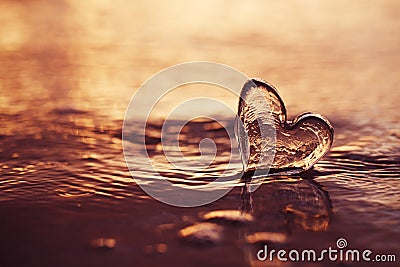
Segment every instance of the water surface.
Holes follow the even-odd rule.
[[[0,162],[0,266],[7,266],[245,266],[258,265],[255,255],[265,242],[279,248],[309,248],[322,249],[335,245],[337,238],[345,238],[351,248],[368,248],[377,253],[396,254],[399,260],[400,212],[399,188],[400,184],[399,74],[400,59],[399,4],[395,1],[385,1],[367,5],[362,1],[347,3],[332,1],[321,3],[294,1],[293,5],[258,2],[246,6],[241,3],[205,2],[189,6],[179,1],[167,4],[86,2],[4,1],[0,4]],[[211,204],[194,208],[177,208],[160,203],[144,193],[131,177],[123,157],[121,135],[124,112],[133,93],[149,76],[170,65],[193,60],[209,60],[231,65],[251,77],[262,77],[277,87],[287,106],[289,119],[304,111],[318,112],[329,118],[336,131],[332,150],[310,171],[301,175],[266,178],[258,190],[249,195],[243,183],[237,184],[229,194]],[[209,121],[192,122],[182,134],[180,143],[187,157],[199,157],[198,141],[206,137],[216,140],[218,151],[216,160],[204,174],[171,168],[164,162],[158,147],[161,118],[167,109],[181,99],[170,97],[154,115],[154,120],[149,122],[148,151],[164,175],[172,181],[189,186],[193,182],[207,182],[217,178],[226,167],[227,157],[226,134],[217,123]],[[236,108],[237,100],[230,95],[212,90],[208,93]],[[136,175],[150,180],[154,178],[149,170],[139,169]],[[192,89],[179,96],[189,97],[198,93],[197,87]],[[233,176],[240,166],[239,162],[230,171]],[[327,262],[320,266],[341,265]]]

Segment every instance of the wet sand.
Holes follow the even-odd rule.
[[[257,1],[250,4],[207,1],[190,5],[180,1],[162,3],[80,2],[71,0],[54,2],[36,1],[4,1],[0,3],[0,232],[0,266],[159,266],[164,265],[201,266],[260,266],[255,254],[267,241],[276,248],[323,249],[335,245],[338,238],[345,238],[351,248],[369,248],[376,253],[396,254],[400,260],[399,239],[400,204],[398,194],[400,174],[399,84],[400,58],[400,6],[397,1],[363,2],[312,1],[287,3]],[[135,183],[126,166],[122,151],[121,129],[125,110],[133,93],[151,75],[174,64],[197,60],[215,61],[235,67],[250,77],[262,77],[277,87],[285,102],[290,118],[304,111],[318,112],[329,118],[335,129],[333,149],[307,174],[266,179],[261,187],[250,196],[240,184],[223,198],[211,204],[195,208],[177,208],[160,203],[145,194]],[[157,110],[151,134],[158,138],[160,117],[180,100],[178,91],[174,97],[167,98]],[[175,171],[161,161],[160,169],[172,178],[182,181],[193,179],[193,173]],[[209,131],[200,133],[200,137],[214,138],[221,141],[221,156],[226,149],[218,127],[202,122]],[[208,239],[194,235],[182,234],[181,230],[191,226],[204,227],[214,238]],[[194,131],[188,130],[182,145],[189,153],[198,154],[196,144],[191,143]],[[238,101],[224,92],[210,90],[210,94],[235,107]],[[206,178],[217,176],[227,165],[222,155]],[[198,87],[185,91],[185,98],[197,95]],[[144,170],[136,174],[142,178],[153,178]],[[314,266],[337,266],[341,263],[325,262]],[[242,211],[253,218],[237,216],[235,211]],[[218,215],[208,213],[218,210],[228,211]],[[294,264],[273,262],[277,266]],[[264,240],[266,231],[269,238],[277,240]]]

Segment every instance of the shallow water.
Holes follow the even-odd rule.
[[[201,266],[257,266],[256,253],[266,242],[275,248],[322,249],[336,246],[337,238],[345,238],[350,248],[370,249],[375,253],[399,255],[400,225],[400,132],[398,121],[400,47],[399,19],[400,5],[395,1],[384,1],[366,7],[363,1],[343,4],[339,2],[284,4],[256,2],[251,5],[232,3],[227,9],[223,2],[198,4],[188,7],[178,1],[172,5],[126,4],[117,1],[111,5],[101,2],[86,4],[70,1],[53,3],[5,1],[0,4],[0,32],[0,125],[0,266]],[[305,111],[319,112],[329,118],[335,130],[334,144],[330,152],[309,171],[301,175],[266,177],[258,190],[249,195],[244,183],[237,184],[226,196],[210,204],[193,208],[179,208],[160,203],[143,192],[130,175],[123,156],[121,135],[124,112],[135,89],[151,75],[165,67],[190,60],[211,60],[231,65],[249,75],[262,77],[277,87],[286,105],[290,119]],[[207,121],[193,121],[182,133],[180,145],[187,157],[194,159],[199,156],[198,143],[204,136],[217,141],[217,158],[205,173],[185,171],[167,165],[159,150],[160,118],[169,107],[182,100],[179,96],[194,96],[200,89],[195,87],[162,102],[148,128],[148,152],[164,175],[177,184],[185,186],[198,182],[206,183],[218,178],[225,169],[230,147],[226,145],[226,134],[218,123]],[[238,100],[221,91],[210,90],[203,94],[219,98],[235,108]],[[150,170],[138,169],[136,178],[154,179]],[[239,159],[228,172],[232,176],[241,169]],[[315,266],[341,266],[341,263],[326,262]],[[293,265],[274,261],[270,266]],[[158,20],[154,20],[154,10],[166,11],[157,13]],[[270,12],[265,22],[265,10]],[[177,147],[170,147],[172,155]],[[395,266],[387,262],[381,266]]]

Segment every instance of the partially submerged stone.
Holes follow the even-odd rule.
[[[287,237],[287,235],[283,233],[275,232],[255,232],[257,233],[250,234],[245,237],[246,241],[251,244],[260,243],[272,242],[273,243],[283,243],[286,241]]]
[[[203,215],[203,219],[208,220],[224,221],[234,223],[242,223],[251,222],[255,219],[254,218],[251,214],[237,210],[219,210],[215,211],[212,211],[207,213]]]
[[[219,225],[212,223],[205,222],[201,223],[198,223],[184,228],[179,231],[179,236],[183,239],[192,243],[199,244],[217,244],[221,242],[222,238],[223,227]]]

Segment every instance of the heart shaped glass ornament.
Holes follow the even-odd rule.
[[[286,108],[278,92],[273,86],[262,80],[258,79],[251,79],[245,83],[242,89],[238,109],[238,118],[236,122],[236,135],[239,143],[239,147],[245,172],[255,172],[257,176],[271,174],[293,174],[302,172],[308,170],[328,152],[333,142],[333,128],[327,119],[321,115],[310,113],[305,113],[297,117],[292,121],[287,120]]]

